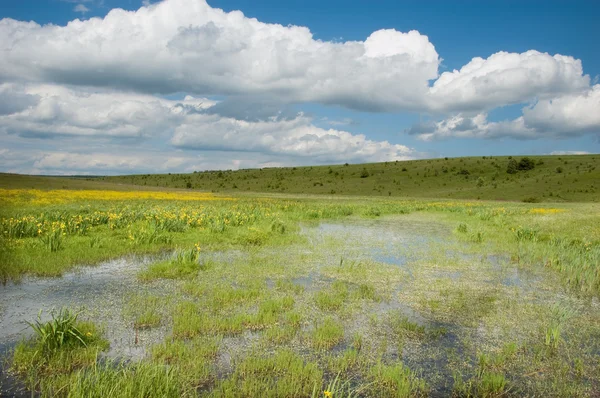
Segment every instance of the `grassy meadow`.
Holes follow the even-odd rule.
[[[506,173],[508,158],[473,158],[341,166],[196,173],[189,175],[109,177],[94,180],[53,178],[44,189],[46,178],[0,175],[0,277],[8,289],[19,289],[39,277],[55,277],[88,270],[108,260],[127,256],[130,267],[142,256],[153,259],[137,265],[132,282],[118,301],[79,303],[83,308],[59,309],[43,318],[25,318],[29,331],[15,344],[3,365],[11,375],[42,396],[102,397],[254,397],[422,397],[426,396],[497,397],[508,396],[587,397],[600,395],[600,210],[598,206],[596,157],[532,157],[536,168]],[[114,313],[145,354],[139,359],[120,353],[111,356],[111,327],[83,305],[101,305],[103,311]],[[150,344],[143,337],[153,333],[160,336]],[[511,203],[474,199],[513,199]],[[19,304],[2,303],[0,312]],[[305,196],[296,192],[329,194]]]

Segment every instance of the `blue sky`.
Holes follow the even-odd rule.
[[[446,156],[544,154],[568,152],[600,152],[600,58],[595,41],[600,32],[595,16],[600,15],[600,3],[593,1],[376,1],[293,1],[168,0],[150,3],[137,0],[25,0],[0,3],[0,46],[6,56],[0,67],[0,171],[48,174],[108,174],[187,171],[206,169],[378,161]]]

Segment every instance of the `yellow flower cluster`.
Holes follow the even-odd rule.
[[[39,205],[43,205],[63,203],[68,203],[80,201],[95,201],[99,200],[106,201],[156,200],[189,201],[233,200],[233,198],[217,196],[211,193],[176,191],[115,191],[93,190],[50,190],[26,189],[0,189],[0,203],[4,203],[10,205],[20,205],[24,204]]]
[[[534,208],[530,210],[530,213],[535,214],[552,214],[561,213],[566,211],[565,209],[549,208]]]

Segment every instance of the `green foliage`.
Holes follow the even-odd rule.
[[[51,252],[57,252],[63,248],[63,237],[62,232],[59,228],[41,236],[40,235],[40,239],[45,247]]]
[[[385,365],[380,363],[370,370],[372,381],[371,389],[375,396],[398,397],[411,397],[426,396],[429,390],[426,382],[418,377],[407,367],[401,363],[393,365]]]
[[[317,322],[312,333],[312,338],[313,346],[318,350],[329,350],[341,342],[344,336],[344,330],[341,324],[332,318],[328,317],[321,321]]]
[[[210,262],[206,261],[200,262],[200,248],[197,243],[194,248],[186,249],[177,249],[169,260],[158,262],[151,264],[144,270],[139,273],[140,280],[147,281],[158,279],[180,279],[197,273],[201,270],[205,270],[210,266]]]
[[[506,172],[509,174],[516,174],[518,171],[519,170],[517,162],[515,159],[510,159],[507,166]]]
[[[310,362],[288,349],[283,349],[270,356],[251,354],[238,363],[233,374],[228,378],[218,383],[211,395],[217,397],[284,397],[311,396],[317,387],[323,384],[323,372],[316,363]]]
[[[78,313],[72,311],[67,308],[62,308],[57,311],[51,311],[51,320],[44,322],[41,318],[41,311],[38,315],[38,319],[33,322],[27,322],[29,326],[33,329],[37,337],[37,341],[41,350],[43,355],[48,355],[63,347],[65,345],[77,345],[86,346],[86,337],[84,333],[78,329],[77,324]]]
[[[141,362],[128,365],[121,363],[108,362],[80,370],[70,377],[66,383],[44,388],[48,396],[52,396],[59,391],[61,395],[72,397],[113,397],[117,398],[140,397],[163,397],[168,398],[191,397],[196,395],[191,387],[184,384],[181,379],[180,369],[173,367]]]
[[[30,324],[35,333],[33,337],[18,343],[13,352],[10,364],[11,371],[23,378],[28,386],[32,391],[41,390],[43,396],[54,396],[57,390],[62,389],[56,387],[57,383],[64,383],[74,371],[90,366],[96,363],[99,353],[108,348],[108,342],[102,338],[100,333],[93,323],[77,321],[78,314],[64,308],[57,312],[52,312],[50,321],[44,322],[39,319]]]
[[[518,170],[526,171],[529,170],[533,170],[535,167],[535,161],[532,159],[528,157],[524,157],[522,158],[521,158],[518,164]]]

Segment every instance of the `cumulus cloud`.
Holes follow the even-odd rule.
[[[240,11],[226,12],[209,6],[204,0],[167,0],[135,11],[112,10],[103,18],[93,18],[85,21],[75,20],[65,26],[45,25],[8,19],[0,20],[0,48],[3,54],[0,64],[0,80],[20,80],[130,89],[142,92],[163,94],[183,91],[205,95],[267,95],[285,101],[312,101],[336,104],[362,109],[413,108],[418,107],[428,89],[428,81],[437,77],[439,59],[434,47],[425,36],[416,31],[404,33],[393,30],[376,31],[364,41],[335,42],[315,40],[307,27],[267,24],[244,16]]]
[[[22,86],[19,92],[7,85],[0,85],[0,110],[4,102],[14,104],[21,100],[22,105],[0,113],[0,131],[27,136],[45,137],[64,136],[108,137],[121,138],[142,138],[172,132],[173,126],[182,115],[192,111],[199,111],[214,105],[214,101],[189,97],[182,101],[171,101],[148,95],[114,92],[75,90],[55,85],[32,85]]]
[[[431,108],[446,111],[474,111],[489,109],[508,104],[520,103],[534,97],[545,99],[564,93],[578,93],[589,88],[590,78],[583,74],[581,61],[569,56],[547,54],[536,51],[528,51],[522,54],[502,52],[494,54],[486,59],[476,57],[459,70],[444,73],[435,81],[430,91]]]
[[[390,29],[375,31],[363,41],[338,42],[315,40],[307,27],[268,24],[246,17],[239,11],[227,12],[211,7],[203,0],[166,0],[159,3],[145,6],[136,11],[112,10],[103,19],[75,20],[64,26],[47,25],[4,19],[0,22],[0,45],[3,55],[0,65],[0,80],[19,80],[108,87],[163,94],[184,91],[201,95],[267,96],[278,102],[317,102],[370,111],[411,110],[436,112],[478,110],[550,95],[577,91],[589,85],[589,77],[583,73],[580,61],[571,57],[530,51],[520,54],[499,52],[486,59],[477,57],[459,70],[438,74],[439,56],[428,37],[414,30],[405,33]]]
[[[486,112],[471,116],[460,113],[440,121],[431,121],[415,125],[405,131],[409,134],[417,135],[419,139],[426,141],[453,137],[470,138],[492,138],[509,137],[519,139],[562,138],[578,137],[590,133],[600,134],[600,85],[596,85],[581,93],[565,95],[554,98],[541,100],[530,106],[524,107],[522,116],[513,120],[494,122],[488,121]]]
[[[189,149],[247,151],[301,157],[308,157],[314,160],[327,162],[403,160],[414,157],[414,151],[406,146],[394,144],[384,141],[373,141],[360,134],[355,135],[347,132],[333,129],[324,129],[314,126],[309,118],[302,115],[290,120],[274,120],[255,122],[250,122],[228,118],[217,117],[213,115],[191,115],[176,130],[171,143],[177,147]]]
[[[6,91],[18,98],[28,96],[38,100],[25,108],[19,107],[13,112],[0,117],[0,131],[9,136],[19,136],[25,138],[71,138],[117,140],[134,140],[141,142],[156,140],[161,146],[170,145],[175,148],[197,151],[250,152],[279,156],[301,157],[315,162],[378,161],[407,159],[415,156],[414,151],[408,147],[387,142],[370,140],[363,135],[332,129],[323,129],[315,126],[310,118],[302,114],[278,114],[259,120],[223,115],[218,102],[189,96],[181,100],[168,100],[149,95],[117,92],[89,91],[54,85],[24,85],[18,90]],[[73,165],[65,163],[65,168],[73,169]],[[122,163],[120,167],[127,170],[127,163]],[[38,165],[48,167],[47,162]]]
[[[546,131],[553,132],[560,135],[569,136],[595,132],[600,134],[600,84],[596,84],[590,89],[580,94],[565,95],[550,99],[538,101],[533,107],[527,107],[523,109],[523,117],[527,126],[535,129],[541,132]]]
[[[78,4],[74,7],[74,11],[79,13],[84,14],[90,11],[90,9],[83,4]]]
[[[486,58],[476,57],[459,69],[440,73],[441,58],[427,36],[417,31],[378,30],[358,41],[327,41],[315,39],[307,27],[263,23],[238,11],[228,12],[209,6],[205,0],[166,0],[154,3],[144,0],[139,11],[111,10],[105,17],[70,21],[66,26],[44,25],[5,18],[0,23],[0,139],[29,144],[39,138],[81,142],[137,144],[152,143],[154,149],[163,145],[173,158],[169,167],[233,165],[211,155],[217,153],[229,155],[240,165],[320,163],[396,160],[419,156],[409,147],[342,130],[353,121],[321,119],[316,124],[332,128],[319,128],[311,118],[294,110],[301,103],[317,103],[373,112],[421,111],[438,120],[413,126],[406,131],[424,140],[458,137],[535,139],[572,137],[600,132],[600,85],[591,86],[580,60],[560,54],[553,55],[532,50],[521,53],[498,52]],[[74,150],[71,163],[66,149],[43,153],[28,162],[29,169],[99,170],[115,164],[126,172],[152,163],[144,154],[121,156],[98,149],[95,163],[87,152]],[[521,116],[510,121],[489,121],[487,112],[499,106],[527,103]],[[63,0],[76,4],[76,11],[86,13],[92,0]],[[177,93],[192,94],[181,101],[167,100],[165,96]],[[13,164],[4,153],[0,162]],[[200,163],[194,162],[199,153],[206,158]]]
[[[10,84],[0,84],[0,116],[7,115],[20,112],[36,105],[40,100],[39,96],[26,93],[20,90],[19,89],[18,85]]]

